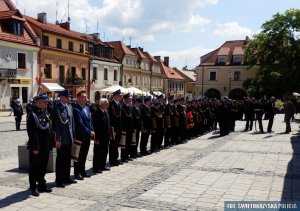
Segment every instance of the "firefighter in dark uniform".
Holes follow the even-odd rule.
[[[217,118],[219,123],[220,131],[220,136],[224,136],[229,135],[230,125],[230,111],[227,100],[229,99],[225,97],[224,96],[224,101],[223,99],[217,109]]]
[[[65,90],[58,93],[58,97],[60,98],[60,101],[56,103],[53,109],[52,116],[52,121],[53,131],[55,135],[55,145],[57,150],[56,165],[56,177],[55,181],[56,183],[56,187],[63,188],[68,184],[77,183],[70,177],[71,163],[71,154],[73,141],[76,139],[75,134],[75,127],[73,113],[73,108],[69,103],[71,94],[69,90]]]
[[[144,98],[144,102],[141,106],[141,117],[142,125],[141,136],[140,151],[140,155],[145,155],[149,154],[147,151],[147,147],[148,141],[151,131],[152,128],[151,112],[150,108],[151,104],[151,97],[146,97]]]
[[[20,128],[23,112],[23,110],[20,99],[17,99],[13,107],[13,111],[15,119],[16,129],[18,131],[22,130]]]
[[[113,93],[113,97],[112,101],[111,101],[108,109],[109,113],[111,126],[114,133],[113,138],[114,136],[114,140],[111,140],[109,147],[109,161],[111,166],[117,166],[121,163],[118,161],[119,155],[118,149],[121,136],[121,104],[120,102],[122,98],[121,91],[122,90],[118,90],[114,92]]]
[[[160,103],[160,105],[159,109],[162,115],[162,125],[161,132],[162,137],[163,138],[159,139],[161,143],[158,143],[158,150],[162,149],[163,146],[162,146],[165,134],[165,113],[166,103],[164,94],[162,94],[158,96],[157,99]]]
[[[161,104],[159,100],[158,102],[157,100],[153,102],[153,105],[151,109],[152,127],[151,143],[151,147],[150,151],[152,152],[156,152],[160,150],[161,148],[162,143],[163,139],[163,135],[164,127],[163,122],[164,122],[162,113],[160,108]]]
[[[123,102],[121,112],[121,124],[122,132],[126,132],[126,137],[125,146],[126,147],[121,149],[121,159],[123,162],[127,162],[131,160],[132,160],[133,155],[132,155],[130,150],[131,148],[132,137],[134,130],[133,120],[132,109],[132,96],[128,93],[123,96]]]
[[[31,194],[34,196],[39,196],[39,192],[51,192],[52,190],[46,186],[45,176],[49,158],[49,153],[52,148],[51,134],[50,125],[50,120],[47,111],[47,104],[48,98],[46,94],[42,94],[34,97],[34,104],[31,111],[28,115],[27,122],[27,131],[29,138],[27,147],[29,151],[29,179]]]
[[[141,98],[137,98],[133,100],[133,109],[132,107],[133,121],[136,138],[136,142],[134,146],[134,144],[132,144],[131,149],[131,153],[133,157],[134,158],[138,157],[137,150],[139,143],[140,135],[142,127],[141,114],[140,105],[142,102]]]
[[[173,117],[172,121],[173,125],[173,129],[172,127],[174,133],[173,138],[173,140],[171,137],[171,144],[174,145],[179,144],[180,140],[180,136],[179,123],[179,107],[180,103],[178,99],[174,99],[174,105],[172,106],[173,108]]]
[[[172,124],[174,117],[174,104],[173,102],[174,96],[169,96],[168,99],[168,104],[165,106],[164,115],[165,131],[164,146],[166,148],[170,147],[171,144],[174,139],[174,123]]]

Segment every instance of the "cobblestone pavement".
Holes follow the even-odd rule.
[[[297,123],[292,122],[292,134],[283,134],[285,127],[283,121],[283,115],[277,115],[273,127],[274,133],[258,134],[254,131],[242,132],[246,123],[240,120],[236,125],[236,131],[225,137],[219,137],[216,132],[209,133],[191,141],[130,162],[120,166],[111,168],[111,171],[96,175],[63,189],[55,188],[53,183],[55,176],[54,172],[47,174],[46,178],[53,190],[52,194],[42,193],[39,198],[31,197],[28,188],[28,177],[27,172],[18,169],[17,146],[26,142],[27,136],[26,131],[14,131],[13,117],[8,117],[8,113],[0,113],[0,208],[4,210],[120,210],[128,211],[145,210],[223,210],[224,200],[263,200],[300,199],[300,143]],[[91,147],[87,167],[91,167],[92,145]],[[265,129],[268,123],[264,120]]]

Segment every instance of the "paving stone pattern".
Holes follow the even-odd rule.
[[[275,133],[258,134],[254,131],[242,132],[245,126],[244,120],[236,123],[236,131],[225,137],[221,137],[215,132],[206,134],[185,144],[175,146],[111,169],[111,171],[96,175],[62,189],[54,188],[55,173],[47,174],[46,178],[53,190],[51,194],[43,193],[37,198],[29,196],[27,171],[18,171],[17,145],[22,144],[27,140],[26,131],[14,131],[13,118],[4,113],[0,113],[0,139],[1,143],[0,154],[0,209],[7,210],[115,210],[127,211],[148,210],[223,210],[224,200],[263,200],[300,199],[300,139],[298,133],[298,123],[292,122],[292,134],[283,134],[285,127],[282,114],[276,116],[273,129]],[[87,169],[91,167],[93,146],[91,146],[87,164]],[[265,129],[268,123],[264,120]]]

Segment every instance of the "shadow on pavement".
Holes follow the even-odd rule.
[[[25,173],[28,174],[28,170],[27,170],[16,168],[8,170],[7,170],[4,172],[17,173],[23,173],[21,174]]]
[[[0,131],[0,133],[7,132],[18,132],[18,131],[14,129],[15,130],[10,130]],[[20,129],[22,130],[18,130],[21,131],[25,131],[27,129]]]
[[[223,137],[219,135],[216,135],[208,137],[208,139],[216,139],[221,138]]]
[[[30,193],[29,190],[25,190],[17,193],[15,193],[2,199],[0,199],[0,209],[3,208],[7,207],[15,203],[21,202],[27,199],[28,199]]]
[[[300,200],[300,137],[295,135],[291,137],[291,143],[293,150],[293,154],[292,158],[289,162],[284,180],[284,184],[282,192],[282,196],[281,199],[284,200]]]

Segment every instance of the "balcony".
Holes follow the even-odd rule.
[[[63,78],[59,78],[59,82],[61,85],[76,86],[84,86],[85,84],[85,80],[83,80],[83,78],[75,76],[76,77]]]
[[[17,72],[17,70],[15,69],[4,68],[0,68],[0,79],[11,79],[16,78]]]

